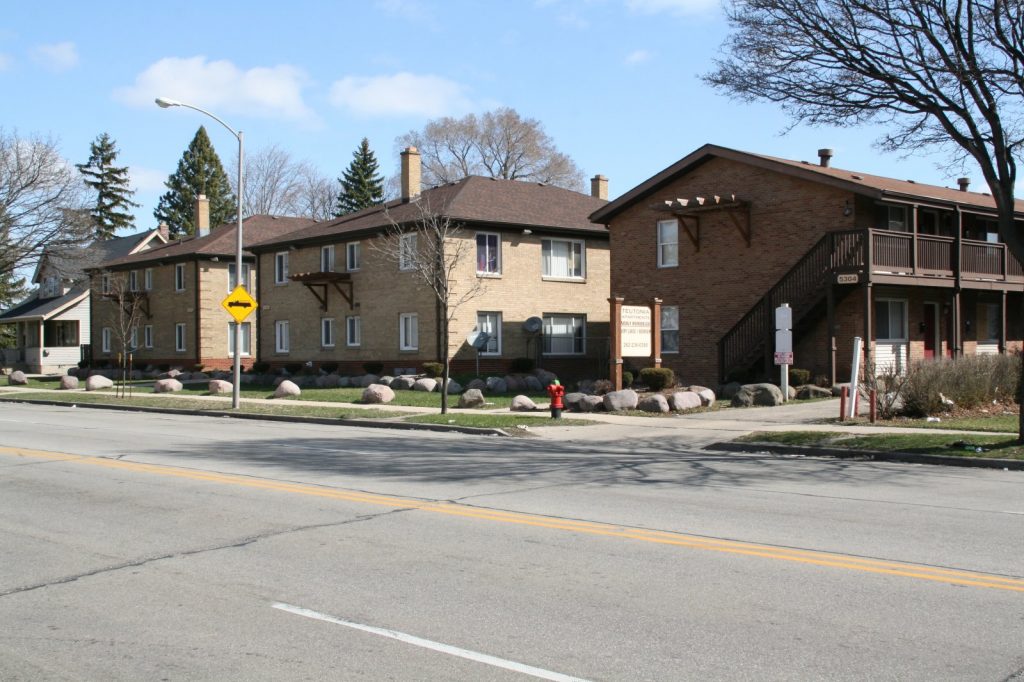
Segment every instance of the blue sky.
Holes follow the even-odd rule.
[[[775,105],[737,103],[703,85],[698,76],[708,71],[728,30],[718,0],[365,0],[361,2],[250,2],[92,3],[58,1],[8,4],[0,21],[0,126],[20,133],[51,135],[69,162],[85,162],[91,140],[107,131],[120,147],[119,163],[129,166],[140,206],[135,212],[139,229],[156,226],[152,213],[165,181],[200,124],[205,124],[228,172],[238,143],[214,122],[186,109],[159,109],[152,101],[158,94],[209,109],[245,134],[247,152],[275,144],[333,178],[341,174],[362,137],[368,137],[386,175],[397,171],[396,137],[442,115],[458,116],[506,105],[542,122],[548,135],[590,175],[607,175],[614,198],[706,142],[782,157],[815,161],[818,147],[835,148],[834,166],[953,187],[961,168],[948,168],[942,155],[903,158],[873,149],[878,128],[830,129],[799,127],[782,136],[788,122]],[[980,172],[967,168],[977,190],[981,188]]]

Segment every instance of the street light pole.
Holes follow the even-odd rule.
[[[185,107],[201,113],[215,120],[230,132],[238,140],[238,156],[237,185],[238,189],[237,208],[236,252],[235,256],[236,284],[242,284],[243,270],[243,199],[244,195],[243,172],[244,137],[242,130],[236,131],[221,119],[210,112],[192,105],[163,97],[157,97],[155,103],[162,108],[177,107]],[[233,372],[232,409],[239,409],[240,404],[241,362],[242,340],[242,323],[235,321]],[[247,280],[244,286],[248,289],[249,282]]]

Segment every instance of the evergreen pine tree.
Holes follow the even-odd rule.
[[[132,227],[135,218],[126,209],[140,206],[129,198],[135,193],[129,187],[128,168],[114,166],[118,153],[115,143],[105,131],[90,145],[90,156],[87,163],[75,165],[84,177],[85,184],[97,192],[96,204],[89,212],[95,227],[95,239],[105,240],[113,238],[118,229]]]
[[[201,126],[180,160],[176,172],[169,177],[165,184],[168,190],[160,199],[153,216],[160,222],[167,222],[172,238],[195,234],[194,205],[197,195],[205,194],[209,200],[211,226],[216,226],[230,220],[237,210],[237,204],[222,164],[211,143],[205,129]]]
[[[378,174],[378,163],[370,147],[367,139],[363,138],[359,147],[353,154],[353,159],[348,168],[338,180],[341,186],[336,202],[334,215],[339,216],[383,203],[383,177]]]

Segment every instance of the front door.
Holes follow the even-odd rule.
[[[923,309],[923,327],[924,359],[934,359],[940,346],[938,335],[938,305],[935,303],[925,303]]]

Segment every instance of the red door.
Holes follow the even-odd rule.
[[[925,303],[923,311],[923,327],[924,359],[934,359],[939,345],[937,335],[938,327],[937,323],[938,309],[937,304],[933,303]]]

